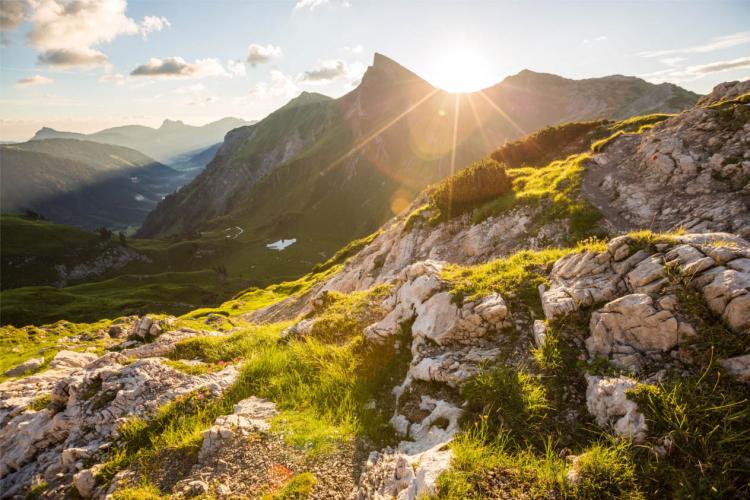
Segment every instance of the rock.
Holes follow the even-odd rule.
[[[612,269],[609,253],[598,254],[591,252],[570,254],[555,262],[549,278],[550,288],[542,293],[542,304],[546,319],[550,320],[578,310],[579,308],[614,299],[625,290],[621,277]]]
[[[750,384],[750,354],[719,360],[718,364],[724,368],[728,373],[741,382],[748,384]]]
[[[94,471],[91,469],[84,469],[73,476],[73,483],[76,489],[82,498],[91,498],[93,495],[96,482]]]
[[[55,367],[41,374],[28,377],[35,384],[53,384],[50,397],[57,412],[42,411],[38,412],[18,411],[15,406],[6,411],[9,400],[3,398],[3,424],[0,428],[0,491],[7,492],[18,491],[28,486],[34,477],[40,477],[50,484],[66,481],[70,484],[82,460],[96,459],[96,455],[118,437],[118,427],[128,419],[134,417],[147,418],[163,405],[182,395],[199,390],[206,397],[216,397],[238,377],[237,368],[229,367],[217,373],[197,376],[188,375],[165,366],[157,359],[144,359],[133,362],[120,353],[109,353],[99,358],[89,354],[62,352]],[[12,390],[28,390],[34,387],[27,385],[0,385],[0,395]],[[79,480],[85,490],[87,475],[81,475]]]
[[[125,334],[125,330],[122,325],[117,324],[119,325],[112,325],[108,330],[108,335],[112,338],[120,338]]]
[[[98,358],[97,355],[90,353],[84,353],[66,350],[60,350],[55,356],[48,366],[53,369],[64,368],[83,368]]]
[[[635,370],[639,368],[637,361],[633,354],[655,351],[665,352],[677,346],[679,339],[679,323],[671,311],[660,309],[650,296],[643,294],[631,294],[612,301],[592,314],[590,324],[591,335],[585,342],[587,350],[592,357],[601,356],[611,358],[614,364],[620,367]]]
[[[638,383],[626,377],[608,378],[593,376],[586,374],[587,385],[586,398],[588,410],[595,418],[598,425],[604,427],[611,427],[617,435],[627,437],[638,443],[643,442],[646,436],[647,428],[644,415],[639,412],[637,404],[627,398],[626,391],[635,388]]]
[[[138,338],[144,338],[148,335],[153,322],[151,318],[147,316],[144,316],[135,322],[133,326],[132,335]]]
[[[220,484],[215,488],[216,494],[220,497],[228,497],[232,495],[232,491],[230,487],[228,485],[224,484]]]
[[[508,314],[508,309],[501,295],[497,293],[494,293],[483,298],[479,304],[474,309],[474,313],[478,314],[483,320],[497,328],[504,326],[506,318]]]
[[[535,320],[533,324],[532,331],[534,341],[535,345],[539,348],[543,347],[545,343],[547,335],[547,327],[545,322],[541,320]]]
[[[14,377],[24,375],[28,373],[32,372],[36,370],[44,364],[45,360],[42,356],[37,358],[32,358],[4,372],[4,376]]]
[[[209,485],[204,481],[198,480],[194,480],[187,483],[183,491],[186,496],[190,497],[194,497],[198,496],[205,495],[209,492]]]
[[[712,274],[713,280],[705,285],[702,290],[708,304],[712,311],[721,316],[734,331],[740,332],[750,327],[750,273],[746,273],[732,269],[724,269]]]
[[[237,435],[246,436],[251,432],[267,432],[270,428],[269,419],[277,414],[276,406],[273,402],[252,396],[235,404],[233,413],[229,415],[224,415],[217,418],[212,427],[203,432],[203,440],[199,456],[199,462],[204,463],[209,460],[226,441],[234,439]]]

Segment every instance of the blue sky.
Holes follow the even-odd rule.
[[[353,88],[376,51],[391,57],[436,85],[451,90],[470,90],[488,86],[525,68],[579,78],[618,74],[637,75],[654,82],[670,81],[703,94],[722,81],[750,78],[750,1],[593,1],[503,2],[499,1],[277,0],[258,1],[222,0],[76,0],[3,0],[1,22],[3,41],[0,56],[0,140],[24,140],[42,126],[86,132],[131,122],[157,126],[165,117],[199,125],[228,115],[258,120],[304,89],[339,96]]]

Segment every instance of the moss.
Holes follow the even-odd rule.
[[[425,220],[424,217],[425,212],[429,211],[432,206],[428,203],[422,205],[411,212],[406,218],[403,227],[402,232],[409,232],[413,228],[417,221],[421,220]]]
[[[35,411],[40,411],[46,409],[50,405],[51,401],[51,394],[45,394],[36,398],[27,408],[28,410]]]

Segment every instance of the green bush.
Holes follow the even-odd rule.
[[[564,158],[571,154],[580,152],[588,148],[594,131],[612,122],[606,120],[570,123],[546,127],[519,140],[505,144],[491,155],[494,160],[505,164],[512,168],[523,166],[540,166],[545,165],[555,160]]]
[[[507,174],[504,166],[492,159],[485,159],[474,163],[469,167],[444,180],[432,188],[430,192],[431,203],[441,211],[441,218],[446,220],[470,210],[483,202],[510,192],[512,185],[511,180]]]

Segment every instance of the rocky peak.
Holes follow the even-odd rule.
[[[184,122],[180,120],[175,120],[165,119],[160,127],[160,129],[170,129],[170,128],[174,129],[178,128],[183,127],[185,126]]]
[[[722,99],[727,100],[736,98],[745,94],[750,93],[750,80],[743,81],[739,81],[725,82],[718,85],[713,88],[712,92],[700,99],[698,104],[704,106],[709,105]]]
[[[365,87],[372,86],[390,85],[400,83],[414,83],[416,82],[428,85],[427,82],[411,71],[402,66],[393,60],[379,53],[375,53],[372,66],[369,66],[363,77],[361,86]]]

